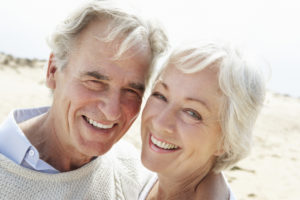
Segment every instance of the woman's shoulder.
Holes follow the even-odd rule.
[[[139,196],[138,200],[146,200],[146,199],[153,187],[156,183],[158,179],[157,175],[153,174],[153,175],[146,184],[145,184],[140,193]]]
[[[227,180],[223,173],[222,174],[223,178],[227,186],[229,193],[229,200],[236,200],[236,198]]]
[[[196,194],[197,199],[201,199],[220,200],[235,200],[234,196],[230,187],[223,173],[209,173],[201,182],[197,187]]]

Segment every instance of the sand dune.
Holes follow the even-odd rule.
[[[254,144],[252,154],[247,158],[225,173],[238,199],[243,200],[249,199],[266,200],[295,200],[300,199],[300,189],[299,191],[300,180],[300,99],[293,98],[272,93],[268,93],[265,105],[259,118],[254,133]],[[0,121],[2,121],[12,109],[42,106],[51,104],[51,95],[45,85],[45,74],[43,68],[45,61],[22,59],[17,59],[11,56],[0,54]],[[139,120],[130,130],[130,133],[126,134],[126,139],[133,143],[138,148],[140,147],[139,126]]]

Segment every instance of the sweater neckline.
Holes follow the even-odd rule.
[[[104,156],[100,156],[83,166],[75,170],[70,171],[66,172],[62,172],[55,174],[51,174],[35,171],[21,166],[15,163],[0,153],[0,166],[10,172],[29,179],[42,180],[48,179],[48,181],[67,180],[72,180],[79,179],[84,176],[85,176],[96,169],[101,171],[101,163],[103,159],[107,159],[109,158],[104,158]]]

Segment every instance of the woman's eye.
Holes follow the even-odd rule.
[[[165,101],[167,101],[166,97],[161,94],[158,92],[153,92],[152,95],[153,96],[158,99]]]
[[[202,119],[201,115],[197,112],[192,110],[186,110],[185,112],[190,116],[195,119],[201,121],[199,120],[203,120]]]

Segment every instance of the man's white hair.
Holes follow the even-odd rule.
[[[156,23],[144,20],[134,10],[127,7],[125,3],[121,1],[107,0],[89,0],[84,3],[65,20],[58,25],[52,34],[48,39],[48,43],[54,55],[54,61],[57,67],[61,70],[68,64],[68,57],[76,38],[85,27],[93,20],[106,21],[109,23],[106,31],[106,37],[100,39],[106,42],[113,42],[116,38],[121,39],[121,43],[118,47],[118,49],[114,58],[117,59],[126,51],[133,47],[137,47],[141,48],[148,47],[152,51],[150,51],[152,58],[150,65],[148,79],[152,71],[152,67],[155,63],[156,59],[164,52],[168,45],[168,40],[162,28]]]

